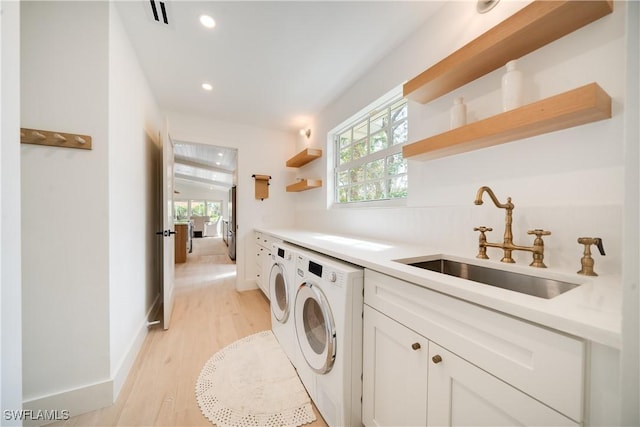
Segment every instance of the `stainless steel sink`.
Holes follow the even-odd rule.
[[[477,282],[545,299],[551,299],[578,286],[577,284],[540,277],[517,273],[450,260],[448,259],[440,258],[437,259],[421,261],[409,260],[396,260],[399,262],[412,266]]]

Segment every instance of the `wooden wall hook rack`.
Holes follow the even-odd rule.
[[[20,137],[22,144],[32,144],[50,146],[91,150],[92,148],[92,140],[91,136],[59,132],[25,128],[21,128]]]

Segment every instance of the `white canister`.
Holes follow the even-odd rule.
[[[523,92],[523,77],[522,72],[517,69],[517,60],[511,60],[506,65],[506,72],[502,78],[502,89],[503,111],[506,111],[517,108],[523,105],[524,101]]]
[[[458,97],[454,100],[454,104],[450,111],[450,129],[454,129],[461,126],[465,125],[467,122],[467,110],[464,101],[463,97]]]

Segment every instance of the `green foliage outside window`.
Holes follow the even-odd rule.
[[[191,216],[208,216],[210,222],[217,222],[220,218],[222,214],[222,201],[194,200],[174,200],[174,221],[179,222],[187,222]]]

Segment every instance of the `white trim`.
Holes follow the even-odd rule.
[[[138,331],[129,347],[129,350],[121,360],[116,370],[112,371],[113,391],[113,401],[115,402],[119,395],[126,381],[131,370],[148,334],[148,319],[151,319],[151,314],[159,312],[160,304],[160,293],[158,293],[153,303],[147,313],[144,320],[139,327]]]
[[[236,281],[236,289],[238,292],[242,292],[256,290],[261,289],[257,283],[257,279],[256,278],[248,279],[241,279],[238,277]],[[237,267],[237,262],[236,265]]]
[[[68,411],[71,417],[112,405],[113,403],[113,380],[105,380],[105,381],[84,386],[28,400],[23,401],[23,409],[36,412],[45,410],[52,411]],[[37,426],[42,425],[43,421],[32,421],[24,420],[24,426]]]
[[[407,207],[407,198],[396,198],[394,199],[374,200],[366,201],[343,203],[331,203],[329,207],[331,209],[338,209],[379,208]]]
[[[20,20],[21,2],[2,0],[0,4],[0,172],[0,255],[0,402],[3,410],[20,410],[23,398],[22,339],[22,305],[21,196],[21,163],[19,130],[20,126]],[[5,420],[4,415],[0,421],[1,426],[20,425],[19,420]]]
[[[403,93],[402,88],[404,83],[394,88],[354,114],[346,120],[336,126],[327,133],[332,135],[349,126],[356,123],[361,117],[370,113],[378,107],[385,105],[397,98],[402,97]]]

